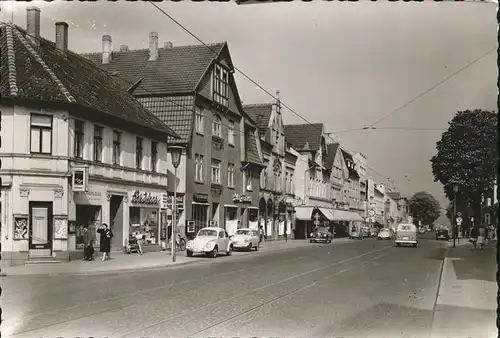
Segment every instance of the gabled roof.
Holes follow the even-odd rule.
[[[263,162],[259,153],[257,142],[258,142],[254,131],[255,131],[254,127],[249,127],[251,126],[247,125],[245,127],[246,138],[245,136],[246,144],[246,148],[245,146],[246,154],[246,160],[249,162],[263,166]]]
[[[339,143],[331,143],[327,145],[327,159],[325,163],[328,170],[331,170],[335,161],[336,156],[338,148],[340,147]]]
[[[35,44],[23,29],[15,25],[0,22],[0,58],[1,62],[0,71],[0,93],[3,99],[16,99],[59,104],[85,108],[94,114],[103,114],[94,118],[106,116],[168,136],[179,137],[175,132],[146,109],[131,95],[109,74],[77,54],[70,51],[64,54],[56,48],[55,43],[42,38],[37,39]]]
[[[298,151],[317,151],[320,149],[322,134],[323,136],[323,123],[315,123],[313,124],[298,124],[284,125],[285,135],[286,140]]]
[[[352,163],[350,164],[354,165],[354,160],[352,155],[345,150],[341,148],[341,151],[343,156],[347,163]],[[349,176],[349,177],[356,178],[356,179],[361,177],[360,176],[356,169],[354,169],[348,165],[347,170],[348,168]]]
[[[269,125],[269,121],[271,116],[272,110],[272,103],[265,103],[261,104],[252,104],[242,105],[245,112],[255,123],[261,135],[266,133]]]
[[[149,61],[149,49],[143,49],[123,51],[113,51],[111,61],[107,64],[102,64],[102,53],[88,53],[82,55],[106,70],[125,80],[131,85],[144,77],[139,86],[133,91],[133,95],[168,94],[179,94],[194,93],[198,85],[214,60],[218,58],[223,50],[228,45],[224,42],[208,44],[211,49],[203,45],[176,46],[169,48],[158,48],[158,58],[154,61]]]

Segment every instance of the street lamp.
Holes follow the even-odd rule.
[[[454,202],[454,211],[452,220],[453,224],[453,248],[455,248],[455,243],[457,235],[456,232],[457,231],[456,227],[456,204],[457,194],[459,190],[459,187],[457,183],[455,182],[453,182]]]
[[[173,201],[172,224],[172,240],[171,244],[172,248],[171,247],[172,253],[172,262],[176,262],[176,227],[177,219],[176,221],[177,213],[177,182],[174,182],[174,196]],[[169,146],[168,151],[171,155],[172,164],[174,167],[174,180],[178,179],[177,178],[177,170],[180,163],[182,153],[184,148],[181,146]]]

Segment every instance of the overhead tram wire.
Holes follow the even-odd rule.
[[[214,55],[218,55],[218,53],[206,43],[197,36],[173,17],[160,7],[154,2],[150,0],[146,0],[159,11],[171,20],[200,43],[210,50]],[[244,72],[235,66],[232,67],[247,79],[275,100],[278,101],[278,98],[271,93],[256,81],[254,80]],[[304,121],[308,124],[313,125],[312,123],[300,114],[293,109],[287,105],[280,99],[281,105],[286,108],[290,111],[295,115]],[[340,143],[329,135],[326,136],[336,143]],[[372,167],[366,166],[369,169],[376,173],[377,173]],[[386,178],[383,174],[382,177]]]
[[[376,125],[390,116],[411,104],[430,92],[441,85],[457,75],[463,71],[481,60],[493,52],[498,50],[496,46],[485,53],[474,59],[465,65],[443,79],[423,92],[404,104],[391,111],[387,113],[377,120],[371,124],[363,128],[368,129]]]

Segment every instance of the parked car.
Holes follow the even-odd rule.
[[[425,234],[426,233],[426,229],[424,227],[420,227],[418,230],[418,234]]]
[[[396,231],[396,238],[395,242],[398,247],[402,245],[409,244],[410,244],[414,247],[417,247],[418,240],[417,239],[417,229],[415,225],[413,224],[399,224]]]
[[[215,259],[218,256],[219,252],[225,252],[227,256],[231,255],[233,248],[233,244],[227,233],[224,229],[216,227],[206,227],[199,230],[195,238],[187,242],[186,247],[186,253],[188,257],[192,257],[195,254],[204,254]]]
[[[333,235],[329,230],[327,227],[318,227],[311,233],[310,237],[310,241],[311,243],[322,242],[327,243],[331,243],[332,239],[333,239]]]
[[[448,229],[444,228],[443,229],[439,229],[436,233],[436,240],[445,239],[443,240],[448,240],[450,239],[450,235]]]
[[[352,239],[358,239],[362,240],[363,239],[363,235],[362,232],[358,231],[358,229],[352,229],[349,234],[349,238]]]
[[[390,229],[388,228],[382,228],[379,232],[377,236],[377,239],[380,240],[390,240],[392,235]]]
[[[378,233],[377,228],[373,227],[371,228],[370,229],[370,237],[374,237],[377,236]]]
[[[370,228],[368,227],[362,227],[361,230],[361,235],[364,237],[368,237],[366,238],[370,237]]]
[[[253,249],[258,250],[259,238],[259,234],[257,230],[246,228],[237,230],[235,235],[231,237],[234,249],[245,249],[249,251]]]

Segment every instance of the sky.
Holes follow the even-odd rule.
[[[430,159],[436,152],[436,143],[457,111],[477,108],[496,110],[497,76],[496,50],[458,73],[434,89],[428,90],[497,46],[496,4],[468,2],[427,2],[419,3],[387,2],[301,2],[239,6],[234,3],[158,2],[160,7],[205,42],[227,41],[232,58],[236,67],[273,94],[279,89],[282,102],[295,111],[283,110],[284,124],[305,123],[298,115],[313,123],[323,122],[326,130],[350,152],[362,152],[368,159],[369,173],[377,181],[395,186],[397,190],[409,196],[419,191],[426,191],[434,195],[445,209],[448,203],[440,183],[433,181]],[[105,34],[112,35],[114,49],[125,43],[131,49],[148,48],[149,31],[158,31],[160,45],[167,41],[177,45],[199,44],[194,38],[148,2],[36,2],[28,3],[1,3],[0,19],[26,27],[26,7],[36,5],[41,9],[41,36],[55,40],[55,21],[69,22],[69,48],[78,53],[101,51],[101,37]],[[271,102],[272,98],[236,71],[238,90],[245,104]],[[380,128],[407,128],[435,130],[380,130],[336,132],[361,128],[374,122],[405,104],[403,108],[391,114],[376,126]],[[439,221],[446,223],[443,216]]]

